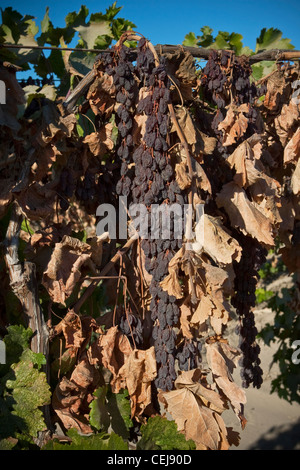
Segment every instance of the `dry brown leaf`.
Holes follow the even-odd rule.
[[[243,136],[246,131],[248,127],[248,119],[243,114],[249,112],[249,104],[243,104],[238,107],[234,105],[229,105],[225,119],[219,123],[218,128],[219,130],[223,131],[223,146],[227,146],[231,145],[236,142],[239,138]]]
[[[56,142],[64,137],[71,137],[73,131],[77,123],[77,120],[75,114],[70,114],[64,117],[59,116],[56,122],[51,121],[48,125],[42,127],[41,132],[36,136],[37,143],[43,147],[49,144],[53,141]]]
[[[300,104],[296,104],[292,98],[289,103],[283,105],[281,112],[279,116],[275,118],[274,123],[277,134],[283,147],[285,147],[288,142],[296,130],[299,124],[300,108]]]
[[[191,391],[188,388],[185,387],[161,394],[166,404],[168,412],[169,412],[176,423],[179,432],[183,432],[187,440],[191,439],[195,441],[197,450],[207,449],[212,450],[217,450],[220,442],[220,436],[219,427],[214,417],[213,411],[202,405],[201,400]]]
[[[114,146],[114,142],[111,138],[112,134],[113,124],[109,122],[102,127],[99,132],[94,132],[88,135],[84,138],[83,142],[88,144],[89,149],[94,156],[103,156],[107,151],[112,150]]]
[[[161,288],[167,292],[170,296],[174,296],[178,299],[182,299],[183,295],[181,286],[179,282],[178,276],[175,270],[172,270],[160,284]]]
[[[236,240],[227,232],[220,219],[204,214],[204,242],[203,249],[214,261],[220,265],[224,265],[232,263],[232,261],[240,261],[242,249]]]
[[[195,162],[196,173],[197,177],[195,183],[196,181],[196,186],[204,191],[206,191],[210,194],[212,194],[212,190],[210,182],[201,164],[196,161]]]
[[[184,252],[182,247],[175,255],[171,260],[168,267],[169,273],[165,278],[160,284],[161,288],[166,291],[171,295],[175,296],[177,299],[181,299],[183,296],[182,292],[182,288],[179,281],[178,274],[182,257]]]
[[[176,180],[181,190],[185,190],[191,186],[191,178],[188,172],[185,162],[182,162],[175,165]]]
[[[119,374],[120,370],[123,366],[125,364],[126,358],[130,356],[132,349],[128,338],[119,331],[118,326],[114,326],[109,328],[106,333],[99,336],[98,340],[92,343],[88,351],[88,355],[90,363],[93,364],[101,365],[110,371],[112,375],[111,385],[113,393],[118,393],[121,389],[126,387],[125,378],[124,376]]]
[[[230,317],[229,313],[230,307],[228,303],[224,298],[223,292],[221,288],[217,290],[214,290],[211,296],[206,295],[201,298],[197,307],[191,319],[191,324],[199,324],[200,330],[202,325],[207,321],[205,320],[209,320],[211,326],[217,335],[221,335],[223,331],[223,326],[227,324]]]
[[[34,182],[25,189],[18,194],[17,199],[19,204],[23,211],[26,215],[29,220],[42,220],[46,221],[50,216],[52,216],[55,210],[56,192],[46,186],[44,186],[37,182]]]
[[[236,363],[240,355],[239,351],[232,348],[227,344],[222,342],[217,342],[213,343],[207,344],[207,358],[208,364],[213,374],[214,379],[219,388],[228,399],[232,407],[242,424],[246,421],[243,415],[244,410],[244,406],[246,402],[246,395],[243,389],[242,389],[233,381],[232,376],[233,368],[236,367]]]
[[[266,170],[261,160],[262,154],[261,135],[255,134],[238,146],[232,155],[227,160],[231,167],[236,169],[236,173],[233,180],[241,187],[248,188],[251,196],[253,205],[259,209],[270,221],[273,225],[282,222],[279,211],[280,203],[280,183],[268,175]]]
[[[1,180],[0,197],[0,218],[2,218],[5,214],[7,209],[13,198],[12,191],[12,190],[14,186],[14,181],[7,179],[9,180]]]
[[[286,146],[284,150],[284,154],[283,161],[284,159],[284,164],[290,163],[294,163],[298,161],[300,157],[300,127],[299,127],[292,137],[291,139]]]
[[[291,181],[291,186],[293,193],[293,194],[298,195],[300,192],[300,157],[292,176]]]
[[[181,372],[177,378],[175,382],[175,387],[178,389],[185,387],[192,391],[196,396],[200,398],[204,405],[209,408],[218,413],[221,413],[227,409],[229,409],[225,402],[223,397],[221,397],[219,393],[212,389],[210,385],[208,385],[206,381],[202,375],[200,369],[195,369],[184,372]]]
[[[72,294],[76,284],[82,276],[81,270],[86,267],[95,272],[95,266],[91,259],[91,247],[89,245],[69,236],[64,236],[61,242],[56,244],[46,270],[43,275],[42,283],[47,290],[53,302],[64,304],[66,299]]]
[[[191,318],[190,318],[192,314],[189,306],[188,303],[183,303],[180,307],[180,326],[182,334],[185,338],[189,339],[193,339],[193,333],[191,332],[190,321],[191,323]]]
[[[88,243],[91,247],[91,258],[93,262],[94,262],[96,266],[101,266],[103,253],[103,244],[105,243],[109,243],[110,241],[109,234],[110,233],[106,232],[99,236],[95,236],[88,240]]]
[[[224,207],[224,208],[229,216],[232,226],[238,228],[246,235],[250,235],[269,248],[275,245],[272,230],[272,225],[268,218],[249,200],[245,191],[234,182],[231,182],[224,185],[221,191],[217,196],[216,201],[218,207]]]
[[[276,113],[279,111],[282,104],[287,98],[290,91],[289,87],[286,82],[283,71],[275,71],[269,78],[267,82],[267,90],[264,101],[264,107],[268,109],[272,113]]]
[[[130,355],[125,358],[125,363],[119,371],[119,375],[122,379],[128,390],[131,403],[131,418],[138,418],[145,410],[152,400],[151,395],[151,384],[157,374],[156,360],[154,346],[146,350],[136,350],[131,351]]]
[[[146,124],[148,117],[149,116],[145,113],[140,114],[136,113],[135,113],[133,121],[133,125],[132,134],[133,140],[136,145],[140,145],[141,141],[143,141],[144,136],[146,131]],[[148,96],[150,92],[148,88],[146,87],[142,87],[139,92],[138,98],[138,102],[139,102],[143,99],[144,99]]]
[[[79,349],[90,340],[92,332],[97,330],[97,325],[95,319],[89,316],[81,317],[75,314],[72,321],[63,322],[62,327],[62,331],[64,335],[65,339],[65,348],[70,348],[75,355]]]
[[[113,111],[115,103],[114,97],[115,89],[113,82],[113,77],[108,75],[109,74],[104,73],[101,77],[97,77],[91,85],[87,94],[87,98],[89,101],[90,106],[92,110],[95,115],[103,115],[107,118],[109,118]]]
[[[215,307],[214,303],[212,301],[209,296],[204,295],[200,300],[196,309],[191,319],[191,323],[193,324],[197,324],[199,323],[200,325],[206,321],[212,313],[212,312]]]
[[[86,354],[84,354],[72,373],[70,379],[63,377],[56,387],[53,394],[52,401],[52,406],[58,416],[66,429],[76,428],[81,433],[86,434],[91,433],[92,429],[89,423],[89,403],[92,398],[91,395],[99,384],[100,380],[99,372],[89,363]]]
[[[63,154],[58,150],[56,146],[51,143],[43,148],[41,150],[38,155],[37,160],[32,169],[34,176],[35,181],[41,181],[48,173],[53,164],[57,160],[55,159]]]
[[[196,144],[197,140],[196,131],[193,121],[189,113],[185,107],[181,106],[176,106],[175,108],[175,112],[178,123],[180,127],[183,132],[187,142],[190,145]],[[170,132],[176,132],[176,129],[174,123],[173,125]]]

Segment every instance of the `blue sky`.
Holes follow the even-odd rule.
[[[200,28],[206,25],[210,26],[216,34],[219,30],[240,33],[244,38],[244,44],[254,49],[257,37],[263,27],[268,28],[272,27],[280,29],[283,33],[283,37],[289,38],[296,49],[300,49],[300,0],[254,0],[250,1],[222,0],[197,0],[188,1],[166,0],[117,0],[117,6],[124,6],[118,16],[126,18],[136,24],[136,30],[144,35],[154,44],[180,44],[188,32],[192,31],[200,35]],[[49,14],[54,26],[64,26],[64,19],[69,11],[79,11],[81,4],[86,5],[91,13],[102,12],[114,1],[88,0],[75,0],[71,2],[35,0],[28,2],[17,0],[1,0],[1,9],[10,6],[24,14],[30,14],[36,17],[38,26],[45,13],[46,6],[50,7]]]

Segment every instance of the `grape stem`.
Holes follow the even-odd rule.
[[[136,234],[128,240],[125,244],[113,257],[100,272],[98,278],[101,277],[106,276],[114,266],[119,259],[121,257],[129,250],[132,245],[138,238],[137,234]],[[80,309],[87,299],[92,295],[98,284],[99,280],[94,280],[89,286],[86,290],[73,306],[72,311],[77,314],[80,310]]]

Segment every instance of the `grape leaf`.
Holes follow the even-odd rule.
[[[78,13],[74,12],[69,12],[66,17],[65,20],[67,26],[77,27],[85,24],[85,21],[89,13],[89,12],[88,8],[84,5],[82,5]]]
[[[190,47],[196,47],[198,45],[198,41],[196,35],[195,37],[195,33],[191,32],[186,35],[184,40],[182,44],[185,46]]]
[[[111,28],[108,21],[104,21],[98,22],[94,21],[85,26],[83,25],[74,28],[78,33],[83,42],[85,47],[90,49],[94,48],[95,42],[99,36],[104,36],[113,37],[112,33]]]
[[[111,426],[113,431],[125,439],[129,439],[129,430],[133,425],[132,421],[130,417],[131,413],[131,409],[128,390],[123,388],[119,393],[115,394],[110,390],[108,390],[107,395],[107,402],[106,406],[111,418]]]
[[[184,434],[178,432],[177,424],[173,421],[168,420],[160,416],[156,416],[148,419],[147,424],[142,424],[141,431],[142,437],[137,446],[137,450],[172,450],[176,449],[181,450],[195,450],[196,446],[192,439],[186,440]]]
[[[91,410],[89,415],[90,423],[93,427],[99,431],[101,430],[107,432],[110,422],[110,418],[106,409],[105,404],[106,394],[107,390],[106,386],[99,387],[93,394],[94,399],[89,406]]]
[[[282,32],[275,28],[268,28],[270,29],[262,28],[260,35],[257,39],[255,52],[257,53],[261,52],[265,50],[278,49],[294,49],[294,47],[291,43],[290,44],[291,40],[286,38],[282,38]]]
[[[41,365],[45,363],[45,359],[43,355],[34,353],[28,349],[23,352],[18,363],[12,365],[13,379],[10,374],[5,384],[9,394],[12,398],[12,416],[17,418],[16,423],[25,436],[30,440],[31,437],[37,437],[37,433],[46,428],[42,412],[39,408],[50,403],[51,395],[50,389],[44,372],[39,371]]]
[[[48,442],[41,450],[128,450],[128,444],[124,442],[122,438],[114,433],[108,434],[104,433],[94,434],[90,436],[83,436],[79,435],[76,430],[70,429],[66,435],[71,439],[71,443],[67,444],[63,444],[54,439]]]

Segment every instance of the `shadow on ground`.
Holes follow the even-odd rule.
[[[288,425],[274,426],[270,428],[268,432],[264,434],[264,436],[259,439],[248,448],[250,450],[300,450],[300,419],[299,421],[289,426]]]

